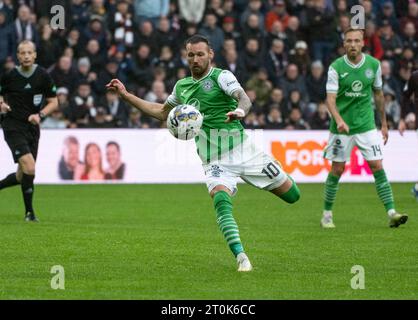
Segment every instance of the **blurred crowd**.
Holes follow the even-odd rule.
[[[327,69],[332,60],[344,54],[342,33],[350,26],[351,19],[350,8],[358,3],[364,7],[366,19],[365,34],[365,51],[381,61],[386,112],[390,128],[396,128],[400,115],[400,104],[403,89],[413,70],[417,67],[418,35],[418,2],[410,0],[285,0],[47,0],[0,0],[0,75],[16,65],[16,44],[23,39],[33,40],[37,47],[37,63],[48,69],[56,84],[60,108],[41,124],[45,128],[156,128],[166,125],[128,106],[113,93],[105,91],[105,85],[113,78],[118,78],[125,83],[129,91],[146,100],[163,103],[171,92],[176,81],[189,75],[183,42],[191,35],[199,33],[208,37],[215,52],[214,66],[230,70],[235,74],[254,104],[244,121],[245,128],[284,129],[329,129],[329,115],[325,104]],[[57,4],[65,7],[65,28],[55,30],[50,27],[50,8]]]

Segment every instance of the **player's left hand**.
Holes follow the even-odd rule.
[[[385,146],[388,140],[388,127],[386,126],[382,126],[381,130],[384,144]]]
[[[236,110],[229,112],[226,114],[227,118],[225,121],[225,123],[232,122],[230,121],[237,120],[241,120],[245,117],[245,113],[244,111],[240,109],[236,109]]]
[[[39,125],[41,121],[39,114],[32,114],[28,117],[28,121],[34,125]]]

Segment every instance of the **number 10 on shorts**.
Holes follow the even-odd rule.
[[[262,173],[266,174],[270,179],[272,179],[280,174],[280,171],[276,164],[272,162],[270,162],[264,169],[263,167]]]

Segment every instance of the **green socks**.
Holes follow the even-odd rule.
[[[240,240],[238,227],[232,215],[232,205],[231,196],[227,192],[223,191],[219,191],[213,196],[214,206],[216,211],[217,217],[217,222],[222,233],[230,249],[235,256],[244,251],[243,247]]]
[[[336,196],[338,189],[338,185],[340,177],[334,176],[333,174],[329,173],[325,184],[324,201],[324,210],[331,211],[336,198]]]
[[[281,195],[280,196],[281,199],[288,203],[293,203],[297,202],[300,198],[300,191],[293,179],[289,176],[289,178],[292,182],[292,185],[290,189],[285,193]]]
[[[384,205],[384,206],[387,212],[388,211],[395,208],[393,195],[390,183],[388,181],[384,170],[383,169],[373,173],[375,179],[375,183],[377,192],[380,199]]]

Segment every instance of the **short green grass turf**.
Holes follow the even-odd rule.
[[[35,207],[41,222],[37,224],[23,222],[23,204],[19,187],[0,191],[0,299],[269,299],[418,299],[418,293],[418,204],[410,193],[411,184],[392,184],[398,210],[410,214],[408,223],[396,229],[389,229],[386,213],[378,199],[373,184],[341,184],[334,210],[335,230],[324,230],[319,227],[322,210],[323,184],[299,185],[303,196],[297,204],[289,205],[270,194],[245,185],[239,185],[239,191],[234,200],[234,215],[239,225],[241,238],[254,267],[254,272],[244,274],[236,272],[236,263],[217,227],[212,203],[204,185],[134,185],[36,186]],[[51,290],[51,267],[60,264],[65,268],[65,290]],[[365,271],[365,289],[353,290],[350,285],[353,274],[350,269],[355,265],[362,265]]]

